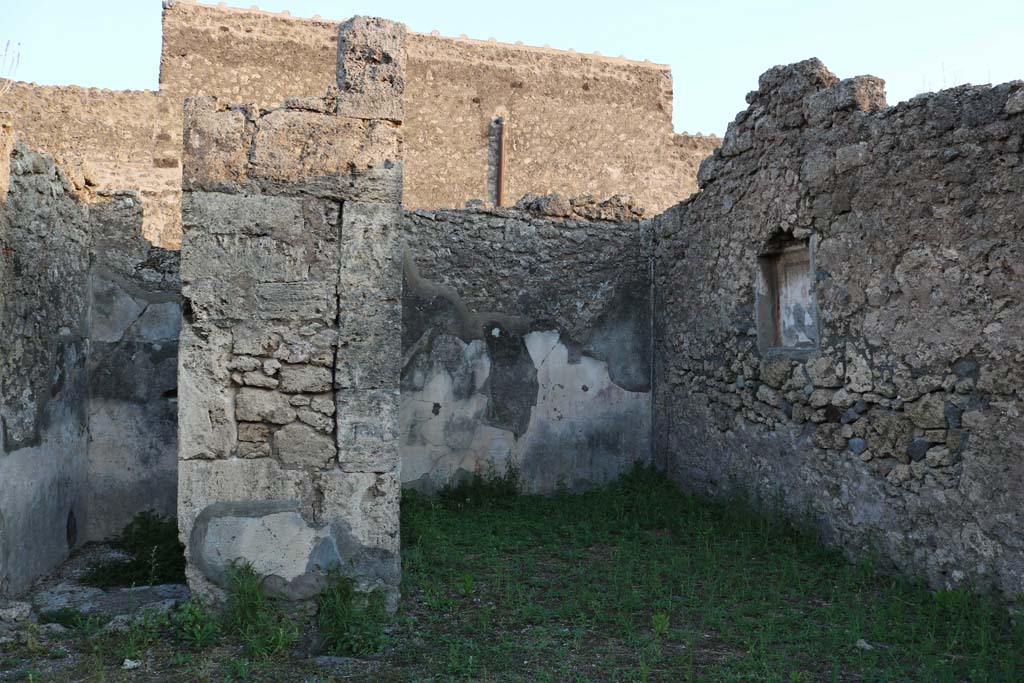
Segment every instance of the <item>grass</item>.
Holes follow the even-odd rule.
[[[778,520],[754,514],[743,504],[710,502],[685,496],[657,474],[639,470],[605,489],[578,496],[531,497],[514,495],[514,482],[476,480],[431,500],[408,494],[403,500],[403,603],[397,616],[386,618],[378,598],[358,596],[349,581],[337,576],[320,598],[316,616],[290,612],[263,593],[257,576],[243,566],[236,570],[229,602],[218,612],[192,602],[165,621],[133,626],[128,634],[74,641],[73,650],[90,653],[78,663],[82,679],[117,681],[141,680],[118,667],[125,652],[146,653],[146,681],[490,681],[672,681],[1024,681],[1024,628],[1012,625],[1002,604],[962,591],[931,593],[921,585],[854,565]],[[335,670],[294,655],[303,638],[319,632],[322,653],[363,656]]]
[[[153,585],[185,582],[185,561],[182,548],[178,540],[176,520],[147,511],[139,514],[131,521],[113,545],[131,555],[130,559],[111,560],[96,564],[80,579],[85,584],[102,588]]]
[[[1002,605],[962,590],[932,594],[921,585],[855,565],[776,518],[756,514],[743,504],[712,502],[685,496],[657,473],[637,471],[604,490],[573,497],[514,497],[500,486],[487,496],[485,483],[477,482],[463,492],[449,492],[436,504],[413,496],[403,499],[403,559],[407,614],[427,644],[400,652],[406,665],[425,660],[427,669],[456,680],[637,681],[1024,681],[1024,628],[1012,626]]]

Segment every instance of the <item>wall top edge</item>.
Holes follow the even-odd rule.
[[[437,31],[427,33],[407,30],[410,35],[481,46],[488,46],[561,56],[572,56],[614,64],[619,64],[667,72],[671,70],[670,65],[644,60],[631,59],[624,56],[613,56],[603,55],[599,52],[591,53],[578,52],[572,49],[558,49],[547,46],[538,46],[526,45],[520,42],[512,43],[504,42],[493,39],[475,39],[464,35],[456,36],[446,36]],[[319,15],[311,17],[303,17],[292,15],[289,11],[275,12],[263,10],[254,5],[248,8],[230,6],[222,2],[217,4],[202,2],[195,0],[165,0],[164,8],[169,10],[179,7],[197,7],[202,9],[230,13],[267,16],[289,21],[306,22],[327,25],[335,25],[344,20],[326,19]]]

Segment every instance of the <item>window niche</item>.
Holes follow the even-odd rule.
[[[808,353],[817,350],[819,341],[817,308],[813,293],[813,256],[809,242],[780,237],[770,241],[758,258],[758,282],[756,292],[756,305],[758,345],[761,352]]]

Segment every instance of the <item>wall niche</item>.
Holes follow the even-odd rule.
[[[762,353],[783,352],[808,353],[817,350],[819,341],[817,306],[814,298],[813,251],[809,241],[780,236],[770,240],[758,258],[758,274],[756,294],[756,306],[758,345]]]

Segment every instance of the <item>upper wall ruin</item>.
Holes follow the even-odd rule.
[[[628,191],[649,213],[661,211],[695,191],[698,164],[720,141],[716,136],[675,135],[672,126],[672,82],[667,66],[549,49],[409,33],[406,93],[406,184],[403,204],[410,208],[460,207],[471,198],[498,204],[498,166],[502,166],[501,204],[509,205],[528,192],[607,196]],[[334,82],[338,22],[169,0],[165,4],[159,92],[126,92],[17,83],[0,104],[14,113],[14,128],[29,145],[55,155],[76,181],[102,190],[139,189],[144,211],[144,235],[154,244],[173,249],[180,247],[181,105],[188,96],[216,96],[272,108],[292,97],[321,97]]]
[[[33,149],[53,154],[76,187],[103,191],[137,189],[143,208],[143,234],[153,245],[177,248],[180,238],[180,206],[181,104],[152,91],[116,91],[70,86],[38,86],[34,84],[13,83],[10,91],[0,99],[0,110],[10,110],[13,127],[20,140]]]
[[[675,136],[672,126],[672,84],[670,70],[664,65],[540,48],[412,33],[408,37],[408,72],[406,86],[406,182],[403,204],[409,208],[459,207],[473,197],[493,202],[493,189],[488,188],[489,147],[494,119],[505,118],[505,196],[509,205],[528,192],[605,196],[629,191],[646,210],[660,212],[696,190],[696,167],[719,141],[712,137]],[[337,22],[178,2],[165,10],[160,90],[177,96],[214,95],[270,107],[292,96],[321,96],[333,82]]]

